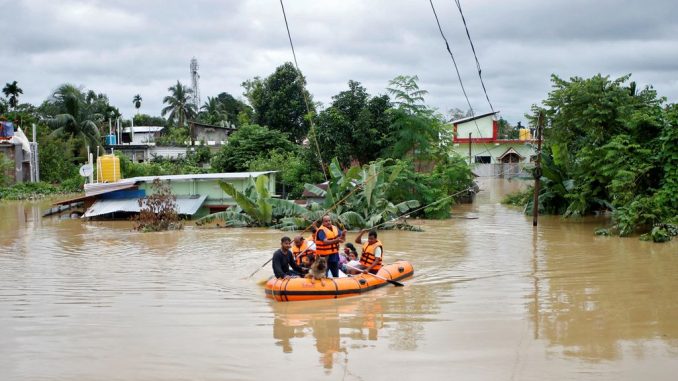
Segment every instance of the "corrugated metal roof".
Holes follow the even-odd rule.
[[[499,113],[499,111],[493,111],[495,112],[490,112],[478,115],[472,116],[450,121],[449,123],[454,124],[462,123],[467,122],[485,117],[491,115],[493,115]]]
[[[106,193],[116,190],[129,188],[138,182],[153,182],[156,178],[162,180],[184,181],[195,180],[222,180],[256,178],[262,175],[278,172],[276,171],[263,171],[259,172],[247,172],[225,173],[192,174],[176,175],[154,176],[135,177],[133,178],[122,179],[114,183],[85,183],[85,195],[89,196]]]
[[[103,215],[118,212],[127,212],[136,213],[140,212],[140,207],[138,202],[138,198],[133,198],[129,199],[114,199],[98,200],[87,210],[83,216],[84,218]],[[207,195],[198,195],[192,196],[177,197],[176,202],[179,214],[188,215],[192,215],[196,213],[206,199]]]
[[[211,180],[216,179],[220,180],[235,179],[246,179],[250,177],[255,178],[267,174],[273,173],[278,171],[263,171],[259,172],[246,172],[224,173],[191,174],[179,175],[151,176],[137,177],[126,179],[124,180],[137,182],[141,181],[146,182],[151,182],[156,179],[165,180]]]

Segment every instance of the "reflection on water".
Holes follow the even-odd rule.
[[[454,219],[439,221],[410,220],[425,232],[380,232],[387,260],[404,259],[414,264],[414,277],[405,281],[405,287],[384,287],[354,298],[310,302],[276,303],[265,298],[261,283],[272,273],[268,265],[251,278],[247,276],[268,260],[285,233],[271,229],[198,229],[189,225],[184,231],[144,234],[133,231],[129,222],[86,222],[40,216],[47,203],[0,203],[0,372],[3,380],[203,379],[208,380],[237,379],[255,380],[282,376],[304,380],[322,376],[333,379],[447,379],[453,374],[469,380],[539,380],[544,379],[673,380],[678,367],[678,243],[655,244],[631,238],[595,237],[592,230],[607,223],[598,217],[567,221],[555,216],[541,216],[537,229],[520,210],[499,205],[502,196],[525,185],[521,181],[484,180],[475,204],[454,207]]]
[[[274,315],[273,336],[276,340],[276,345],[280,345],[285,353],[293,352],[293,339],[304,340],[308,336],[313,337],[320,360],[324,368],[332,368],[335,361],[335,354],[342,353],[347,354],[347,346],[346,340],[353,342],[374,341],[378,339],[378,332],[384,325],[383,310],[381,298],[367,296],[363,298],[354,298],[328,302],[322,301],[291,303],[278,303],[273,305]]]
[[[594,361],[619,359],[624,353],[624,343],[663,343],[675,346],[678,332],[678,307],[676,273],[677,257],[663,246],[631,239],[592,238],[583,235],[581,230],[564,225],[555,229],[544,230],[544,234],[557,235],[558,241],[551,240],[548,236],[539,238],[541,249],[533,251],[533,265],[535,286],[533,302],[529,306],[535,325],[535,336],[547,338],[551,346],[561,348],[566,355]],[[594,224],[584,224],[589,228],[593,229]]]

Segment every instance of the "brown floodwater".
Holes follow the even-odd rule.
[[[200,229],[189,226],[182,231],[144,234],[132,231],[130,222],[89,222],[40,216],[49,203],[0,202],[0,380],[259,380],[263,379],[400,380],[594,380],[675,380],[678,373],[678,243],[655,244],[632,238],[595,237],[594,228],[605,224],[605,219],[564,220],[558,217],[541,217],[536,230],[522,211],[498,204],[502,195],[521,186],[518,181],[484,180],[475,204],[455,207],[455,218],[443,221],[409,221],[424,228],[425,232],[380,232],[387,259],[406,259],[414,263],[415,275],[401,287],[385,287],[358,297],[325,301],[278,303],[266,299],[261,282],[273,273],[268,265],[251,278],[247,277],[267,261],[284,233],[268,229]]]

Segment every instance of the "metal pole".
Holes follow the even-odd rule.
[[[468,153],[469,161],[469,165],[473,164],[472,163],[472,159],[471,161],[472,155],[472,142],[471,144],[472,133],[469,133],[469,149]]]
[[[535,182],[534,186],[533,205],[533,226],[537,226],[538,224],[539,203],[538,200],[540,189],[540,179],[542,174],[541,169],[541,145],[542,141],[543,117],[544,119],[543,112],[540,111],[538,116],[537,129],[537,140],[538,144],[537,155],[535,165],[535,169],[533,175]]]

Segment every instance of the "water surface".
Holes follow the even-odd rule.
[[[312,302],[278,303],[265,299],[261,282],[273,273],[268,265],[248,279],[269,258],[283,232],[266,229],[200,229],[189,226],[184,231],[142,234],[132,231],[129,222],[97,222],[39,217],[47,203],[0,203],[0,379],[7,380],[257,380],[268,378],[355,380],[461,379],[468,380],[638,380],[674,380],[678,368],[678,243],[655,244],[632,238],[594,237],[593,229],[606,223],[601,219],[563,220],[558,217],[541,217],[537,229],[520,210],[498,204],[502,195],[520,186],[517,181],[485,180],[475,204],[456,207],[453,219],[442,221],[409,221],[424,228],[425,232],[379,232],[388,259],[404,259],[413,262],[416,275],[402,287],[385,287],[356,298]]]

